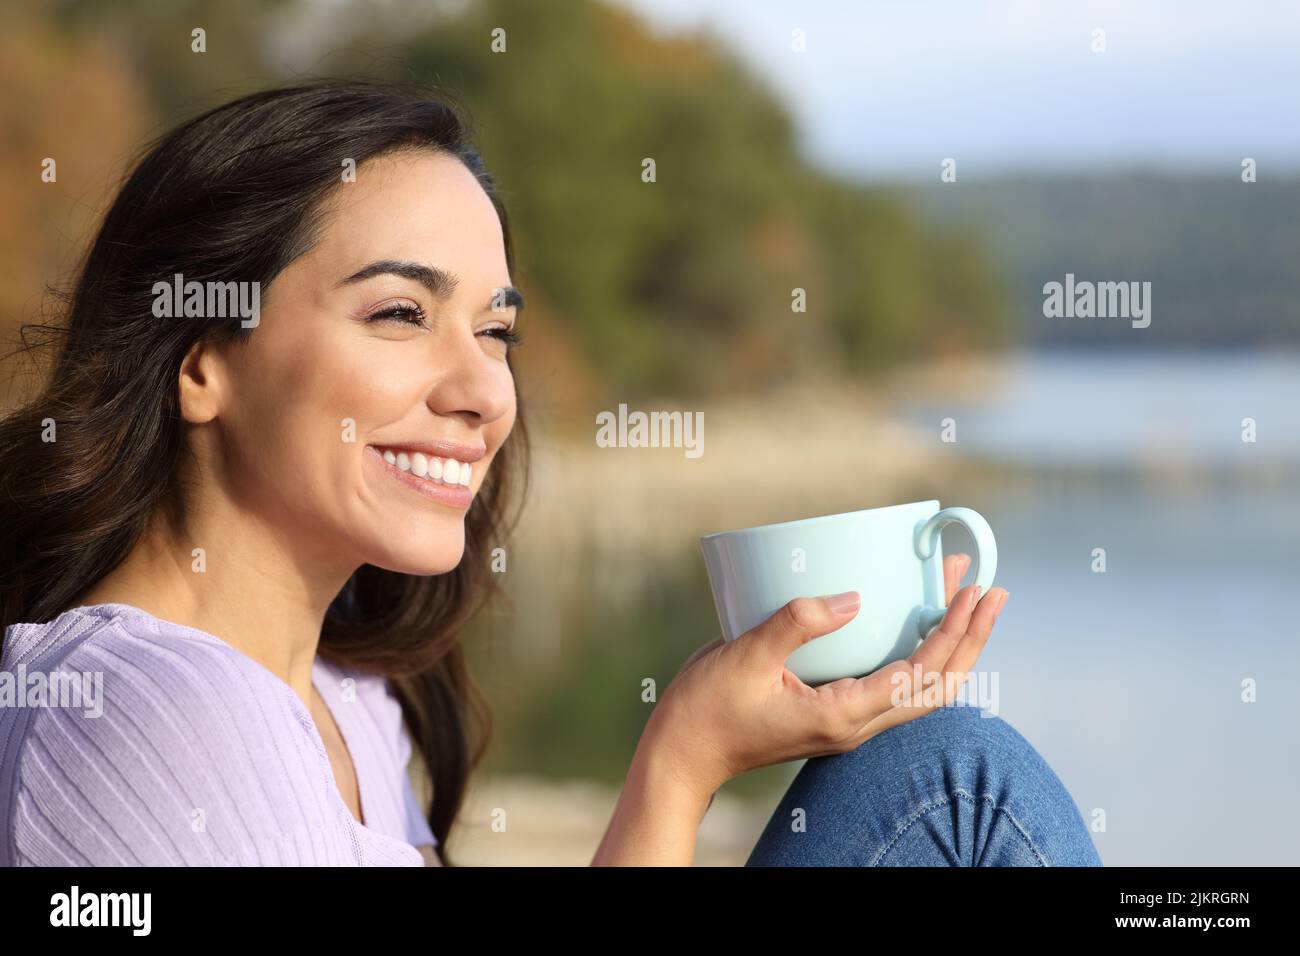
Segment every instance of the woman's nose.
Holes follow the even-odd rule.
[[[512,372],[506,361],[485,351],[481,338],[462,330],[450,341],[440,343],[439,373],[428,393],[427,404],[432,411],[444,415],[469,415],[480,425],[487,424],[507,415],[514,401],[515,387]]]

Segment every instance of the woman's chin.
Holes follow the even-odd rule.
[[[462,560],[464,551],[462,539],[458,548],[438,548],[432,553],[425,552],[420,554],[391,551],[371,559],[368,563],[392,572],[418,576],[430,576],[448,573],[456,568]]]

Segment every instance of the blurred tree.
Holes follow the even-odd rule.
[[[530,295],[520,373],[545,383],[551,402],[586,423],[586,409],[665,394],[683,398],[762,387],[777,379],[867,371],[925,351],[972,346],[996,334],[1003,308],[1000,286],[973,236],[922,225],[899,194],[847,184],[813,169],[801,158],[792,119],[774,92],[708,33],[657,37],[631,12],[589,0],[317,5],[296,1],[65,0],[36,5],[16,35],[37,50],[32,70],[61,56],[74,59],[92,88],[98,76],[114,83],[75,98],[45,124],[72,135],[95,121],[78,106],[107,96],[134,120],[127,128],[159,131],[177,120],[249,90],[319,75],[389,79],[442,87],[470,109],[481,148],[500,185],[518,241],[518,283]],[[10,148],[21,158],[34,146],[19,120],[33,105],[19,101]],[[48,225],[46,206],[16,201],[26,227]],[[10,304],[33,290],[31,273],[6,284]],[[194,52],[191,34],[204,29],[206,52]],[[806,312],[791,309],[795,289],[806,294]],[[642,179],[645,161],[654,160],[654,182]],[[494,50],[494,30],[504,31],[504,49]],[[109,136],[114,159],[126,144]],[[55,81],[47,89],[76,89]]]

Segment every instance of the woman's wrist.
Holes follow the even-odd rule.
[[[614,813],[592,865],[691,865],[699,826],[711,802],[713,790],[684,767],[672,734],[663,720],[656,720],[657,712],[648,723],[638,744]]]
[[[688,725],[683,724],[666,697],[661,699],[646,726],[638,747],[638,754],[651,766],[653,775],[658,778],[673,778],[680,787],[693,794],[704,810],[711,804],[714,794],[731,777],[722,768],[708,741],[695,734]]]

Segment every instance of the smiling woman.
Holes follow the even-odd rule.
[[[505,213],[457,106],[421,91],[351,83],[322,83],[248,95],[184,123],[151,146],[121,188],[89,250],[56,336],[50,381],[39,395],[0,423],[0,606],[5,672],[104,671],[103,717],[55,707],[0,709],[0,863],[436,863],[486,740],[487,710],[464,665],[459,632],[494,589],[486,555],[506,540],[527,448],[511,363],[523,297],[512,285],[512,251]],[[261,289],[259,323],[241,322],[238,309],[156,314],[152,290],[175,278]],[[432,805],[422,807],[406,774],[414,750],[432,783]],[[475,719],[484,732],[476,750],[468,739]]]
[[[133,171],[108,212],[73,292],[48,386],[0,425],[0,674],[103,673],[102,716],[25,693],[43,706],[10,706],[0,691],[0,864],[421,864],[443,847],[479,756],[469,745],[470,718],[487,714],[466,669],[459,635],[493,590],[489,555],[504,543],[526,449],[511,359],[520,308],[506,217],[456,110],[439,101],[395,89],[331,84],[254,94],[196,118],[161,139]],[[718,788],[737,774],[775,763],[810,758],[752,855],[750,863],[1094,864],[1099,860],[1064,786],[1009,725],[944,700],[897,701],[894,674],[967,675],[1009,594],[959,587],[962,565],[945,558],[946,616],[905,661],[813,688],[784,666],[796,648],[845,625],[863,604],[859,592],[794,598],[749,632],[697,652],[655,702],[593,864],[690,864],[700,822]],[[196,283],[256,283],[261,321],[247,326],[235,315],[155,315],[153,285],[179,274]],[[406,775],[415,751],[432,780],[432,806],[423,807]],[[791,812],[813,822],[791,830]]]

